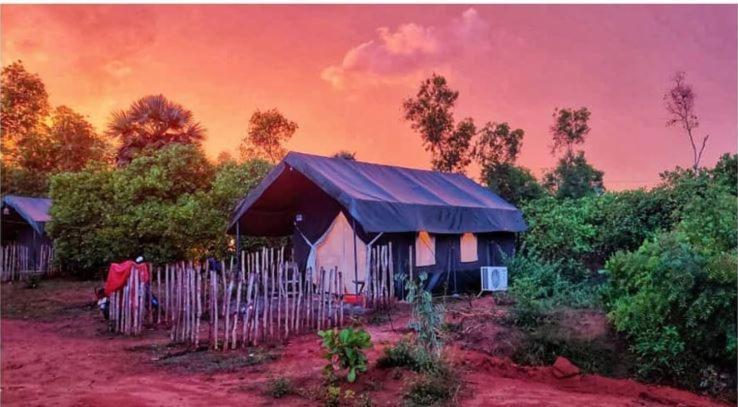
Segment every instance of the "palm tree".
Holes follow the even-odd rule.
[[[168,100],[162,95],[150,95],[137,100],[126,110],[114,112],[107,128],[106,134],[111,137],[119,139],[120,144],[116,159],[118,167],[126,165],[137,155],[146,150],[159,149],[171,143],[190,144],[199,144],[204,139],[205,130],[199,123],[195,121],[192,113],[179,104]]]

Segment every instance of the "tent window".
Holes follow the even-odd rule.
[[[464,233],[460,239],[460,256],[461,262],[474,262],[478,261],[478,257],[477,248],[478,248],[476,236],[472,233]]]
[[[420,231],[415,241],[416,263],[417,267],[434,265],[436,263],[435,254],[435,238],[431,236],[428,232]]]

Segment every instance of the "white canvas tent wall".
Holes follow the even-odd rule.
[[[345,292],[352,294],[356,293],[356,285],[353,280],[366,281],[367,255],[367,245],[355,235],[352,228],[344,214],[340,210],[335,219],[315,246],[315,262],[316,270],[323,268],[327,270],[337,267],[343,274]],[[356,264],[356,275],[354,275],[354,268]],[[356,256],[354,256],[354,246],[356,250]]]

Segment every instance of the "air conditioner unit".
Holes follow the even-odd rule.
[[[497,267],[485,266],[481,268],[481,288],[482,292],[487,291],[506,291],[508,287],[508,272],[507,267]]]

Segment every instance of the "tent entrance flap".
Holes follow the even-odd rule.
[[[357,294],[357,285],[353,280],[365,281],[366,275],[366,259],[367,253],[366,244],[357,237],[355,242],[355,236],[353,228],[343,213],[340,211],[324,234],[315,245],[315,266],[318,271],[321,267],[327,270],[337,267],[343,274],[344,284],[343,290],[347,293]]]

